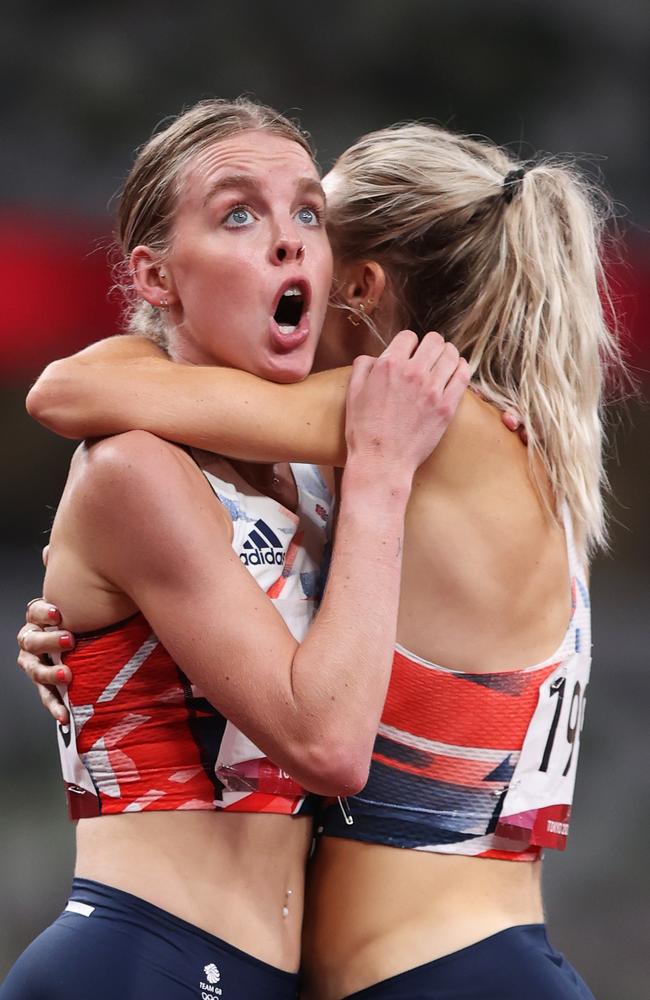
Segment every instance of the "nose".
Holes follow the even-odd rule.
[[[290,236],[282,235],[276,240],[272,251],[272,259],[274,264],[281,264],[287,261],[289,262],[294,261],[302,262],[305,254],[305,247],[301,240],[296,236]]]

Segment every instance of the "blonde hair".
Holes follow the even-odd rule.
[[[124,295],[127,305],[125,320],[127,332],[146,336],[167,347],[167,329],[161,310],[136,297],[128,273],[128,258],[135,246],[142,244],[158,252],[162,260],[168,248],[183,171],[190,160],[215,142],[248,130],[263,130],[297,143],[315,160],[307,135],[299,126],[271,108],[244,98],[233,100],[209,99],[201,101],[174,119],[140,148],[119,197],[117,244],[119,257],[116,266],[117,286]]]
[[[608,204],[572,166],[547,159],[523,166],[490,142],[451,133],[433,125],[405,124],[366,135],[343,154],[333,168],[332,194],[328,204],[329,229],[335,255],[341,260],[376,259],[384,266],[401,311],[399,322],[420,334],[437,329],[469,361],[474,382],[484,397],[501,408],[513,406],[521,413],[528,436],[531,471],[543,499],[546,495],[537,472],[540,462],[553,491],[556,518],[561,504],[568,502],[578,543],[586,553],[607,543],[602,488],[605,481],[602,452],[602,392],[604,371],[623,372],[620,349],[604,315],[601,297],[607,286],[599,253]]]

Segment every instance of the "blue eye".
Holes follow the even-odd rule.
[[[250,224],[252,217],[250,210],[242,206],[236,206],[226,217],[225,224],[235,228],[240,228]]]
[[[306,206],[302,206],[296,214],[298,219],[301,224],[311,226],[316,226],[320,224],[320,218],[319,214],[316,210]]]

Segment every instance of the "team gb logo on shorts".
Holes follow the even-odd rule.
[[[200,981],[200,991],[201,1000],[218,1000],[222,997],[223,991],[217,984],[221,981],[221,975],[219,969],[213,962],[204,966],[204,974],[206,981]]]
[[[220,980],[221,976],[219,970],[215,964],[211,963],[204,967],[204,972],[206,976],[207,980],[210,984],[217,984]]]

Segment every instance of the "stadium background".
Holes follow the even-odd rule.
[[[203,96],[250,94],[302,119],[311,132],[324,168],[359,134],[405,118],[427,118],[506,143],[526,157],[532,149],[586,154],[589,168],[601,176],[616,202],[625,239],[625,261],[615,265],[615,290],[641,392],[619,415],[610,473],[614,489],[612,554],[597,560],[593,572],[595,654],[571,838],[566,855],[548,857],[546,894],[551,934],[589,981],[598,998],[634,1000],[648,995],[647,933],[650,905],[644,883],[649,807],[647,755],[649,546],[647,473],[650,415],[642,397],[650,360],[650,200],[647,165],[650,134],[650,7],[645,0],[543,2],[514,0],[425,0],[333,2],[326,8],[294,2],[193,3],[180,8],[168,0],[82,4],[5,0],[0,18],[0,377],[4,475],[0,507],[0,638],[2,651],[3,709],[0,730],[0,975],[32,936],[56,914],[66,894],[72,863],[72,830],[67,823],[51,722],[15,666],[15,634],[28,599],[41,591],[40,555],[73,449],[28,420],[22,403],[29,384],[48,361],[117,329],[118,307],[106,299],[110,280],[104,255],[111,227],[110,202],[130,164],[133,151],[162,119]]]

